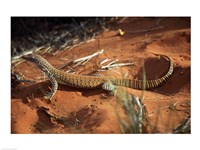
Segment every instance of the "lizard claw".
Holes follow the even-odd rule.
[[[53,97],[52,93],[47,93],[49,94],[45,94],[44,98],[50,101],[51,101],[52,97]]]

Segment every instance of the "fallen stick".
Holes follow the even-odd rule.
[[[73,68],[77,67],[77,66],[86,64],[90,59],[98,55],[103,53],[104,52],[103,48],[102,50],[100,50],[88,56],[74,60],[69,62],[70,63],[65,64],[58,68],[59,69],[61,69],[69,65],[70,64],[74,64],[75,63],[77,64],[73,66]]]

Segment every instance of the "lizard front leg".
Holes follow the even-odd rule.
[[[50,93],[46,94],[45,94],[44,98],[50,100],[51,102],[51,100],[55,94],[57,90],[58,86],[58,84],[55,78],[51,75],[49,74],[51,73],[47,73],[47,75],[52,85],[52,91]]]
[[[114,86],[110,80],[106,80],[101,86],[103,90],[107,91],[107,93],[108,91],[110,96],[115,96],[117,91],[117,87],[115,85]]]

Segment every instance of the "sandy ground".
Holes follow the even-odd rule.
[[[190,18],[129,18],[111,29],[102,33],[93,40],[68,50],[58,52],[53,55],[49,54],[43,55],[53,66],[58,67],[70,60],[75,59],[89,55],[101,49],[105,50],[103,54],[97,56],[92,59],[84,66],[77,68],[79,74],[88,74],[90,70],[94,69],[100,61],[106,58],[114,59],[118,59],[122,62],[134,62],[135,66],[129,66],[117,68],[113,70],[109,70],[103,73],[104,75],[121,77],[128,72],[128,77],[135,79],[142,79],[143,72],[141,67],[144,61],[147,79],[155,79],[161,77],[167,70],[169,66],[169,62],[162,57],[152,54],[164,54],[168,56],[173,60],[174,66],[174,72],[168,81],[163,85],[155,89],[144,92],[144,97],[143,101],[146,111],[146,118],[143,124],[143,129],[142,133],[170,133],[190,115],[190,93],[191,89],[190,80],[190,68],[191,64],[190,47]],[[51,103],[49,103],[43,98],[44,94],[48,92],[51,85],[48,81],[38,81],[43,77],[43,73],[32,64],[25,61],[15,68],[15,72],[19,73],[24,75],[24,79],[34,80],[38,83],[21,83],[12,87],[11,104],[11,132],[14,133],[115,133],[130,132],[129,128],[122,130],[120,121],[126,122],[129,126],[130,121],[123,104],[125,96],[119,96],[127,92],[135,95],[141,98],[142,91],[123,87],[119,87],[118,97],[105,97],[101,94],[105,93],[100,89],[88,90],[74,88],[66,86],[60,85],[58,90]],[[117,29],[122,29],[126,33],[122,36],[117,36]],[[152,31],[147,32],[148,29]]]

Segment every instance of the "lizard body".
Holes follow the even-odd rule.
[[[35,64],[38,68],[44,72],[45,72],[49,79],[52,84],[52,91],[44,97],[47,99],[50,99],[50,101],[55,94],[58,87],[58,83],[60,84],[67,85],[73,87],[90,89],[97,88],[102,88],[107,91],[112,92],[116,89],[114,85],[119,86],[123,86],[136,89],[143,89],[144,83],[145,81],[145,89],[151,89],[157,87],[161,85],[172,75],[173,71],[173,64],[171,60],[168,56],[162,55],[163,56],[168,59],[170,64],[169,67],[168,72],[162,77],[158,79],[152,80],[145,80],[147,81],[139,80],[134,80],[123,78],[119,78],[100,76],[86,76],[67,73],[59,70],[54,67],[46,60],[41,56],[37,54],[30,54],[32,55],[27,55],[22,57],[22,58],[31,62]]]

